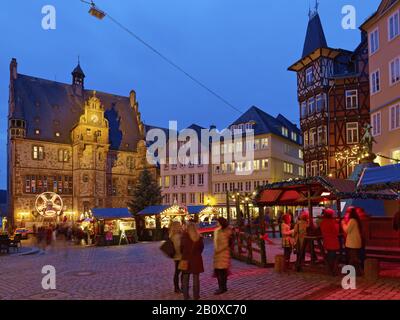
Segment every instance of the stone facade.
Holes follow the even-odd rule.
[[[9,203],[9,215],[15,225],[31,224],[38,219],[35,204],[37,197],[44,192],[53,192],[61,196],[63,203],[63,213],[70,219],[78,219],[80,215],[96,207],[126,207],[128,202],[132,201],[132,193],[141,171],[147,167],[156,177],[156,168],[147,164],[143,127],[137,107],[136,96],[133,92],[129,98],[112,96],[123,108],[130,108],[126,114],[133,117],[128,123],[123,123],[123,116],[120,113],[116,123],[120,124],[120,135],[115,134],[115,127],[110,116],[106,117],[106,109],[101,98],[93,90],[81,99],[82,104],[74,125],[70,129],[64,127],[63,119],[60,118],[60,128],[54,128],[54,140],[43,137],[46,133],[40,123],[53,120],[57,115],[48,114],[48,119],[44,118],[45,113],[39,113],[33,118],[25,115],[30,112],[19,113],[14,98],[20,94],[18,86],[14,82],[18,76],[14,69],[17,64],[13,61],[11,67],[10,97],[9,117],[8,162],[9,179],[8,183]],[[129,127],[134,134],[130,137],[123,136],[128,133],[124,126]],[[120,148],[115,148],[115,137],[119,138]],[[114,111],[116,103],[112,103],[107,112]],[[47,99],[45,91],[42,96],[35,99]],[[132,131],[132,122],[137,127]]]

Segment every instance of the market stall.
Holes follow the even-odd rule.
[[[135,220],[127,208],[96,208],[92,209],[93,217],[96,222],[96,230],[95,241],[97,245],[117,245],[133,243],[137,241],[136,228]]]

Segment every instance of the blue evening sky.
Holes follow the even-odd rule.
[[[177,120],[180,128],[195,123],[208,127],[211,123],[223,128],[237,118],[239,113],[231,109],[170,66],[106,18],[102,22],[88,15],[88,6],[76,0],[2,0],[0,14],[1,45],[0,52],[0,115],[0,188],[6,188],[6,152],[9,64],[12,57],[17,58],[19,73],[71,83],[71,72],[77,63],[77,55],[81,56],[81,65],[87,77],[85,87],[127,96],[132,88],[136,90],[143,119],[146,123],[166,127],[169,120]],[[307,26],[309,4],[314,5],[314,0],[271,1],[267,0],[96,0],[96,4],[226,99],[243,112],[254,104],[274,116],[281,113],[291,120],[297,122],[299,115],[296,96],[296,76],[287,71],[287,67],[300,58]],[[354,50],[360,39],[360,30],[345,30],[341,28],[341,8],[349,3],[357,8],[357,25],[361,24],[379,6],[380,0],[321,0],[319,11],[329,46]],[[42,7],[49,4],[54,5],[57,11],[57,29],[46,31],[41,28]]]

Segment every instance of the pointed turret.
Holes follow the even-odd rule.
[[[318,12],[317,5],[314,11],[310,10],[309,17],[309,21],[304,45],[303,50],[302,58],[303,58],[310,54],[317,49],[322,48],[327,48],[327,43],[322,25]]]
[[[80,95],[82,95],[84,87],[84,81],[85,75],[80,65],[80,63],[78,59],[78,64],[72,72],[72,83],[74,88],[75,94]]]

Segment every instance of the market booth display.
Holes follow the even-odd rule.
[[[218,211],[216,208],[209,206],[188,206],[186,207],[175,205],[170,206],[166,205],[159,205],[157,206],[150,206],[139,212],[137,217],[140,217],[143,225],[139,233],[140,233],[139,238],[142,240],[153,240],[166,239],[168,236],[168,229],[171,222],[176,221],[183,223],[191,220],[199,223],[200,231],[203,232],[207,232],[207,228],[213,227],[212,221],[214,221],[218,216]],[[200,229],[204,227],[204,230]]]
[[[96,223],[96,228],[95,243],[98,245],[115,245],[128,244],[137,242],[136,225],[135,220],[127,208],[96,208],[91,210]]]
[[[256,199],[256,204],[262,212],[265,207],[274,206],[293,206],[308,209],[310,217],[310,224],[305,238],[303,251],[305,252],[307,246],[314,250],[315,247],[320,247],[322,252],[321,237],[317,234],[313,212],[314,208],[321,205],[333,207],[336,207],[338,220],[342,218],[342,208],[344,208],[347,200],[362,199],[360,200],[390,201],[394,204],[398,198],[398,193],[392,190],[388,189],[377,191],[357,190],[357,183],[351,180],[337,179],[319,176],[302,179],[293,179],[286,181],[266,185],[259,190]],[[313,251],[312,256],[316,257]],[[299,260],[299,265],[303,262]],[[367,237],[367,246],[369,244]]]
[[[156,206],[150,206],[144,209],[137,214],[140,219],[140,227],[138,226],[139,235],[139,239],[148,241],[165,239],[168,235],[167,236],[168,227],[172,221],[178,221],[182,223],[186,220],[186,221],[190,220],[190,216],[186,208],[187,207],[183,207],[175,205],[171,206],[165,205],[158,205]]]

